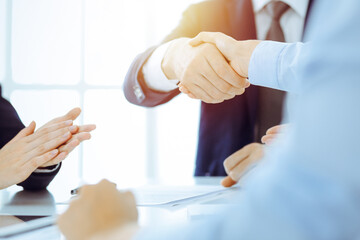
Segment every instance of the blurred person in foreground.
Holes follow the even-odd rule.
[[[247,42],[236,42],[243,47],[239,60],[250,67],[242,69],[242,76],[249,77],[250,82],[256,82],[258,77],[267,76],[270,84],[282,88],[296,88],[299,95],[297,101],[293,103],[297,111],[293,112],[291,128],[276,141],[257,169],[247,176],[243,181],[242,193],[237,196],[238,205],[232,207],[221,216],[210,217],[185,224],[170,226],[164,224],[141,229],[138,225],[134,198],[131,194],[118,192],[115,186],[105,181],[96,186],[85,187],[78,198],[71,203],[69,209],[58,219],[59,227],[68,239],[157,239],[285,239],[297,240],[302,239],[327,240],[360,239],[360,197],[359,193],[360,185],[360,152],[358,137],[360,133],[360,109],[359,105],[360,75],[360,17],[360,2],[356,0],[343,1],[341,5],[337,0],[316,0],[314,4],[305,40],[310,41],[304,44],[289,44],[264,41],[257,44],[254,51],[248,52]],[[284,83],[283,79],[294,79]]]

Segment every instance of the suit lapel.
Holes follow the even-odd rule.
[[[255,39],[257,38],[256,33],[256,27],[254,15],[253,11],[252,0],[232,0],[227,2],[227,6],[229,15],[229,21],[232,33],[234,37],[238,40],[242,40]]]
[[[242,40],[257,39],[255,17],[251,0],[232,0],[227,2],[227,6],[229,15],[229,22],[233,37],[238,40]],[[240,96],[236,96],[236,98],[245,98],[248,111],[247,115],[250,123],[254,123],[256,118],[257,111],[258,97],[258,87],[252,86],[246,90],[244,95]]]

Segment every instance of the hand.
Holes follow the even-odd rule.
[[[87,125],[76,126],[70,130],[72,135],[70,139],[65,143],[58,148],[60,153],[57,157],[46,163],[39,167],[45,167],[57,164],[66,158],[70,152],[74,150],[81,142],[85,140],[90,140],[91,136],[90,132],[96,128],[96,125],[92,124]],[[63,116],[53,119],[37,130],[38,131],[42,129],[64,121],[70,120],[74,121],[79,116],[81,112],[81,108],[74,108],[67,113]]]
[[[261,142],[267,145],[271,144],[274,140],[276,138],[283,133],[286,128],[288,128],[289,124],[281,124],[283,125],[278,125],[271,128],[267,130],[266,135],[265,135],[261,138]]]
[[[70,129],[72,126],[72,120],[61,122],[34,132],[36,125],[34,121],[27,127],[22,130],[8,143],[0,150],[0,189],[22,182],[37,168],[45,164],[56,157],[60,151],[56,148],[69,140],[71,136]]]
[[[214,44],[217,48],[229,62],[231,66],[241,77],[246,78],[248,77],[248,69],[251,56],[256,46],[262,41],[256,40],[238,41],[222,33],[218,32],[200,32],[195,38],[191,40],[189,44],[194,47],[199,46],[205,43],[209,43]]]
[[[135,199],[132,193],[128,192],[122,193],[117,190],[115,184],[103,179],[99,184],[86,186],[82,187],[78,198],[72,201],[67,211],[59,217],[58,222],[59,228],[68,240],[79,240],[88,239],[92,237],[111,230],[124,227],[130,224],[136,224],[138,216],[137,212]]]
[[[224,162],[225,171],[229,175],[223,179],[221,183],[224,187],[230,187],[238,182],[243,175],[245,171],[250,165],[255,163],[262,159],[264,154],[264,145],[257,143],[252,143],[247,145],[238,151],[228,157]]]
[[[181,38],[173,41],[168,48],[162,63],[162,70],[169,79],[178,79],[183,87],[189,90],[191,93],[190,97],[200,99],[208,103],[218,103],[232,98],[236,95],[241,95],[249,85],[246,79],[238,75],[230,66],[224,57],[213,44],[202,44],[196,47],[189,46],[189,38]]]

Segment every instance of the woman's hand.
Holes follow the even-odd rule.
[[[75,128],[79,128],[76,126],[72,126],[73,122],[71,119],[42,128],[35,132],[35,122],[33,122],[27,127],[22,130],[8,143],[0,150],[0,189],[19,183],[27,179],[32,172],[39,167],[44,165],[51,160],[55,158],[59,154],[59,150],[57,148],[67,142],[72,136],[71,132]]]
[[[90,140],[91,136],[90,132],[96,128],[96,125],[92,124],[87,125],[83,125],[74,127],[70,131],[72,135],[69,140],[58,147],[59,153],[54,159],[45,163],[40,167],[45,167],[58,164],[67,157],[69,153],[75,149],[81,142],[85,140]],[[74,108],[64,115],[60,117],[54,119],[50,121],[36,131],[39,131],[44,128],[46,128],[55,124],[66,121],[70,120],[75,121],[81,112],[81,108]]]

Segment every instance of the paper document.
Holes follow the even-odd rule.
[[[236,188],[226,188],[219,186],[195,185],[197,186],[147,186],[136,188],[131,190],[134,194],[137,202],[137,206],[176,206],[180,205],[193,203],[198,202],[202,202],[215,199],[226,194],[232,193]]]
[[[54,225],[56,221],[55,215],[50,217],[46,217],[26,222],[21,223],[14,225],[2,228],[0,228],[0,239],[6,239],[10,240],[17,239],[59,239],[60,233]]]

